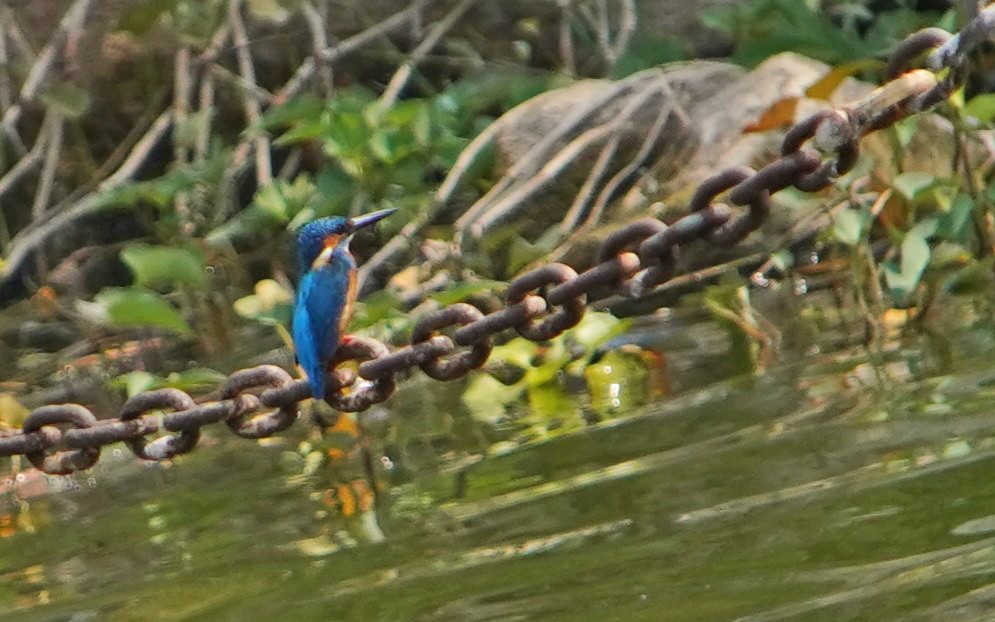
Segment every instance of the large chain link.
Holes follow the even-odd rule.
[[[864,99],[844,108],[819,112],[795,125],[785,134],[780,157],[758,171],[742,166],[727,169],[703,181],[690,200],[688,214],[670,225],[653,218],[641,219],[613,232],[602,244],[596,265],[579,274],[566,264],[548,264],[513,279],[506,290],[506,306],[487,314],[463,302],[425,314],[415,325],[408,345],[392,351],[385,345],[370,338],[346,337],[328,374],[328,404],[339,411],[359,412],[388,399],[395,389],[398,375],[417,366],[437,381],[458,379],[487,362],[495,335],[511,328],[530,341],[550,340],[581,322],[588,304],[614,294],[643,295],[675,276],[680,247],[696,240],[719,246],[733,245],[760,227],[772,209],[771,195],[791,186],[808,193],[823,190],[852,168],[858,159],[860,138],[945,101],[965,80],[968,53],[995,34],[995,7],[988,6],[956,35],[934,27],[912,34],[897,47],[886,68],[887,82]],[[309,384],[272,365],[236,371],[222,384],[219,400],[199,404],[182,390],[166,389],[141,393],[126,401],[117,417],[101,420],[79,404],[48,405],[30,412],[21,430],[0,430],[0,457],[24,454],[34,466],[49,474],[68,474],[94,466],[103,446],[122,441],[141,460],[165,461],[195,448],[203,426],[223,422],[240,437],[255,439],[270,436],[289,427],[299,416],[299,403],[312,397]],[[171,433],[149,440],[163,429]],[[728,203],[716,202],[724,194]]]

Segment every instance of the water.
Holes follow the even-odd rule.
[[[380,493],[375,503],[362,458],[348,425],[320,439],[298,426],[276,442],[252,444],[215,429],[195,452],[170,467],[139,465],[127,452],[106,450],[98,468],[75,479],[46,482],[65,489],[29,498],[0,541],[0,620],[409,620],[442,621],[608,620],[995,620],[995,335],[989,322],[963,322],[944,333],[893,338],[872,349],[852,344],[853,331],[785,331],[783,353],[760,374],[742,373],[735,364],[730,336],[713,321],[695,314],[647,323],[665,354],[667,395],[640,394],[635,380],[600,393],[564,381],[566,401],[538,393],[521,399],[503,421],[483,421],[460,402],[461,386],[413,378],[384,409],[363,420]],[[644,389],[662,383],[649,372]]]

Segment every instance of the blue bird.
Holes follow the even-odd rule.
[[[297,255],[301,276],[297,291],[292,323],[292,333],[298,363],[308,377],[314,399],[324,399],[326,395],[326,378],[327,366],[341,343],[356,297],[356,263],[349,250],[349,243],[355,231],[373,224],[395,212],[397,209],[385,209],[355,218],[329,217],[316,220],[303,226],[297,235]]]

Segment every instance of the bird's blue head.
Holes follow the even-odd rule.
[[[328,263],[334,252],[348,252],[348,243],[354,233],[358,230],[373,224],[395,212],[397,208],[389,208],[354,218],[345,218],[337,216],[322,218],[306,224],[299,229],[297,236],[297,256],[301,273]]]

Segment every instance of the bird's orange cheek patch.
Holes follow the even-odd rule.
[[[338,234],[331,234],[333,235],[326,236],[323,242],[323,250],[315,259],[312,263],[312,269],[318,269],[328,264],[335,249],[341,239],[342,236]]]

